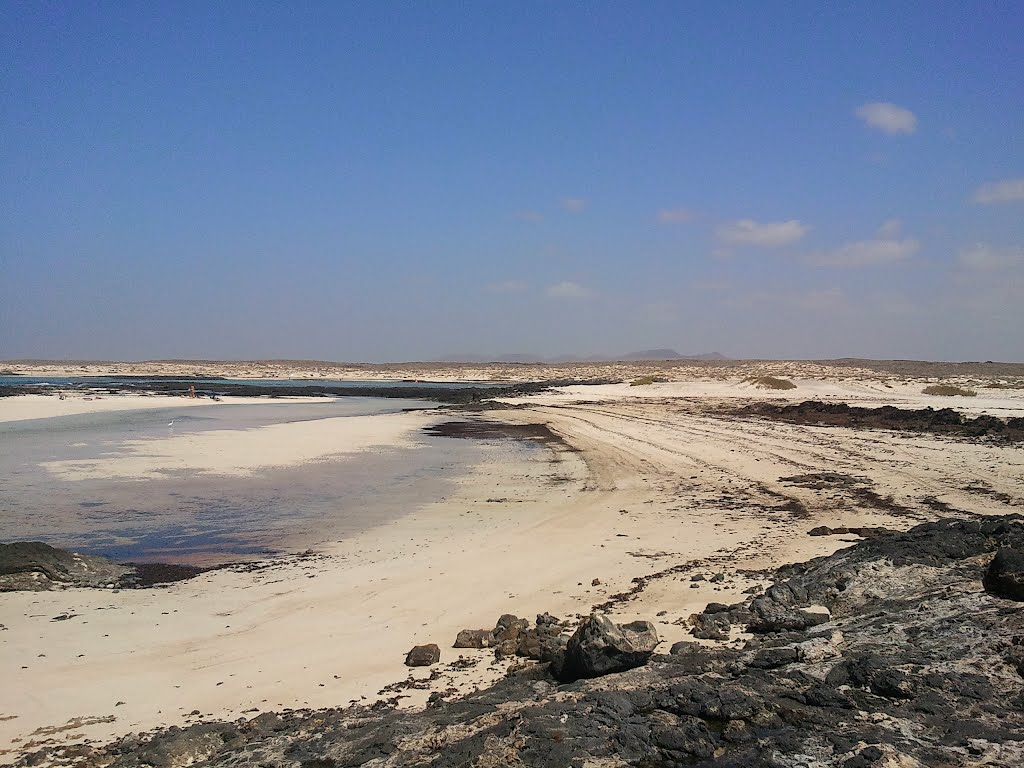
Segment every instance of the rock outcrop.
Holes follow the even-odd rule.
[[[112,588],[135,588],[146,587],[188,579],[203,572],[203,568],[186,565],[158,563],[116,563],[104,557],[81,554],[53,547],[41,541],[0,544],[0,592],[13,591],[45,591],[67,587]]]
[[[639,621],[618,625],[604,615],[594,614],[583,620],[568,642],[561,659],[552,661],[553,670],[558,679],[564,682],[570,682],[583,678],[592,678],[636,668],[646,663],[659,643],[656,630],[651,622]]]
[[[545,613],[537,616],[535,628],[529,628],[529,621],[510,614],[501,615],[493,630],[479,630],[465,629],[459,632],[453,645],[454,648],[495,648],[495,657],[499,660],[514,656],[539,661],[550,661],[563,651],[568,641],[568,635],[564,635],[561,620],[549,614]]]
[[[1003,420],[989,415],[971,417],[949,408],[935,409],[928,407],[921,409],[903,409],[892,406],[869,408],[834,402],[805,401],[797,404],[756,403],[737,410],[738,414],[779,420],[793,423],[849,427],[861,429],[888,429],[940,434],[975,440],[982,439],[1012,443],[1024,442],[1024,418],[1018,417]]]
[[[471,765],[563,766],[604,765],[796,768],[890,766],[1024,766],[1024,605],[983,588],[983,578],[1000,549],[1024,550],[1024,518],[1010,516],[973,521],[951,520],[917,526],[909,532],[874,537],[830,556],[778,570],[775,586],[732,606],[713,605],[709,616],[724,616],[739,630],[759,621],[760,631],[740,647],[682,642],[629,671],[566,683],[544,676],[543,662],[472,695],[415,712],[361,708],[289,712],[226,723],[210,723],[127,738],[103,747],[55,747],[22,760],[24,766],[71,758],[82,768],[182,767],[197,759],[210,766],[387,766],[391,768],[428,764],[435,768]],[[625,642],[638,653],[648,642],[645,627],[617,628],[601,616],[586,619],[570,644],[574,650],[589,641],[593,665],[605,663],[600,649]]]
[[[36,541],[0,544],[0,591],[30,590],[35,591],[46,591],[62,585],[69,586],[101,587],[118,584],[133,571],[130,567],[117,564],[101,557],[82,555]]]

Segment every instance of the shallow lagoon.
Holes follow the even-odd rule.
[[[288,467],[273,468],[250,477],[168,472],[158,479],[95,478],[67,480],[54,475],[43,464],[55,461],[81,461],[124,454],[127,442],[207,430],[246,430],[279,423],[388,413],[435,405],[421,401],[374,398],[339,398],[316,403],[214,404],[181,408],[105,412],[0,424],[0,541],[37,540],[122,561],[167,561],[209,565],[320,546],[403,514],[413,508],[443,497],[459,474],[480,459],[487,445],[417,434],[412,447],[381,449]]]

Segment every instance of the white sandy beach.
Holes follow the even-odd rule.
[[[208,398],[173,397],[161,395],[101,395],[68,393],[63,401],[56,395],[29,394],[0,399],[0,422],[20,421],[82,414],[124,411],[153,410],[169,408],[186,408],[211,405]],[[291,398],[270,400],[256,397],[238,397],[220,401],[226,404],[264,404],[271,403],[283,405],[299,402],[321,402],[321,398]]]
[[[614,619],[648,618],[655,621],[665,645],[688,636],[685,618],[711,601],[735,601],[754,581],[736,570],[763,568],[830,552],[845,543],[842,537],[805,535],[814,525],[907,527],[938,515],[937,507],[981,513],[1020,511],[1024,501],[1024,450],[1012,447],[890,432],[802,426],[724,416],[718,409],[758,399],[826,399],[866,405],[956,407],[972,413],[1024,416],[1024,391],[999,389],[970,398],[936,398],[920,394],[920,383],[847,378],[796,378],[797,390],[765,392],[735,379],[700,378],[641,386],[572,387],[522,400],[530,407],[487,416],[507,422],[547,424],[568,446],[530,460],[496,442],[448,498],[332,545],[315,556],[284,558],[257,570],[225,569],[155,590],[74,590],[0,595],[5,684],[0,692],[0,760],[47,741],[105,740],[120,734],[207,717],[234,718],[280,708],[343,706],[352,700],[373,701],[384,686],[405,678],[404,653],[416,643],[437,643],[442,649],[442,675],[426,690],[405,691],[405,705],[421,704],[431,691],[471,688],[505,672],[488,651],[456,651],[450,647],[459,629],[490,627],[503,612],[531,617],[543,611],[570,618],[635,587],[634,577],[652,577],[639,592],[608,607]],[[141,477],[185,462],[196,471],[243,475],[264,465],[315,461],[327,455],[400,443],[435,416],[412,413],[286,424],[243,432],[219,431],[141,441],[128,454],[78,466],[52,466],[58,475]],[[856,489],[815,486],[792,478],[837,472],[857,479]],[[27,404],[0,398],[0,420],[21,413],[45,414],[57,401]],[[85,400],[78,408],[131,407],[151,398]],[[467,672],[446,668],[460,653],[480,661]],[[786,502],[799,502],[805,517],[786,510]],[[690,580],[722,572],[724,582]]]

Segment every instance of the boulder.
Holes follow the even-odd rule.
[[[428,644],[426,645],[414,646],[408,653],[405,660],[405,665],[410,667],[429,666],[437,663],[440,659],[440,648],[435,644]]]
[[[1017,601],[1024,601],[1024,551],[1012,548],[1003,548],[998,550],[995,557],[991,562],[983,577],[983,585],[986,592],[993,595]]]
[[[568,641],[561,664],[552,662],[552,670],[563,683],[583,678],[591,678],[628,670],[645,664],[660,641],[653,624],[644,620],[618,626],[605,616],[596,613],[584,619],[577,630]]]
[[[793,645],[789,646],[766,648],[758,651],[750,661],[750,666],[762,669],[773,669],[797,662],[799,659],[799,650]]]
[[[671,655],[681,655],[687,653],[700,651],[702,648],[701,644],[693,641],[686,641],[684,640],[675,642],[670,648],[669,653]]]
[[[731,609],[730,605],[717,602],[712,602],[707,604],[707,605],[702,613],[707,614],[714,614],[727,612]]]
[[[498,660],[508,657],[518,655],[521,635],[527,630],[530,622],[526,619],[521,619],[511,614],[505,614],[500,617],[493,632],[495,652],[495,656]]]
[[[727,614],[722,613],[708,614],[693,614],[690,618],[693,627],[691,634],[696,638],[714,640],[729,640],[731,623]]]
[[[458,633],[453,648],[471,648],[478,649],[490,647],[496,643],[493,630],[479,629],[475,630],[469,629],[464,629]]]
[[[751,605],[751,617],[747,627],[748,631],[755,634],[763,634],[782,631],[802,631],[828,622],[832,619],[829,614],[809,611],[800,609],[780,607],[778,603],[768,600],[759,598],[754,600]]]
[[[539,661],[549,661],[556,655],[563,652],[569,637],[562,635],[561,628],[558,624],[546,623],[538,623],[536,628],[525,630],[518,635],[515,655]]]

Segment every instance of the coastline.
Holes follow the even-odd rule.
[[[447,498],[339,542],[312,557],[271,560],[262,568],[215,571],[159,590],[74,590],[0,595],[12,684],[0,696],[0,713],[18,716],[0,722],[0,739],[13,740],[17,752],[46,739],[103,741],[125,733],[204,718],[230,719],[276,709],[371,703],[386,686],[406,677],[403,656],[412,645],[432,642],[442,646],[441,675],[426,688],[403,692],[402,706],[420,706],[431,692],[472,690],[505,674],[489,652],[450,649],[456,633],[466,627],[488,627],[504,612],[528,617],[545,610],[567,619],[601,605],[617,621],[651,618],[666,646],[688,637],[687,618],[711,601],[733,602],[760,581],[757,570],[831,553],[856,537],[806,535],[814,526],[884,526],[901,529],[938,515],[933,502],[976,515],[1022,510],[1024,465],[1019,449],[917,435],[772,423],[722,414],[722,405],[741,400],[830,398],[867,403],[938,404],[951,398],[927,398],[909,384],[890,392],[872,382],[800,381],[796,392],[764,393],[738,381],[698,382],[570,388],[513,400],[514,410],[451,417],[548,426],[565,444],[545,447],[544,458],[509,451],[496,441],[489,458],[466,474]],[[955,400],[962,410],[1024,412],[1019,391],[999,392],[997,397]],[[465,671],[449,667],[460,654],[476,663]],[[412,672],[426,679],[429,668]]]

